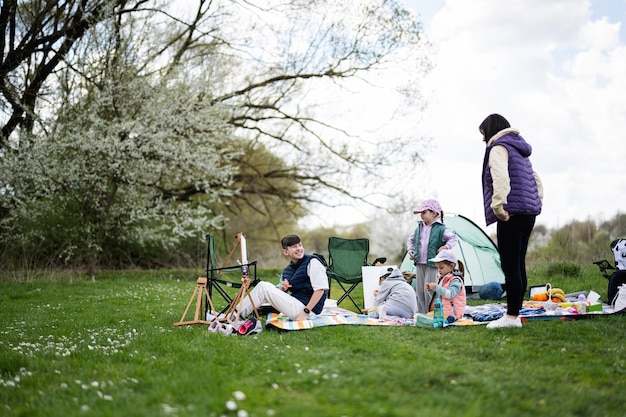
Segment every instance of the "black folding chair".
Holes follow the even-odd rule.
[[[599,268],[604,277],[608,279],[611,275],[612,274],[607,271],[609,271],[617,269],[606,260],[601,260],[599,261],[593,262],[593,264],[597,265]]]
[[[227,290],[230,288],[239,289],[242,287],[242,282],[233,277],[231,281],[223,277],[226,273],[238,271],[241,272],[243,267],[247,267],[250,278],[250,287],[254,287],[261,280],[257,278],[257,261],[252,262],[244,265],[237,265],[221,267],[216,267],[215,250],[215,244],[213,235],[206,234],[207,246],[207,262],[206,266],[207,288],[208,293],[215,307],[215,301],[213,297],[214,291],[222,297],[226,304],[217,314],[224,314],[228,309],[233,301],[232,291]],[[209,308],[208,299],[205,308],[205,315]]]

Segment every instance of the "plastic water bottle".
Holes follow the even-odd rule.
[[[444,318],[443,306],[440,297],[437,297],[434,304],[433,325],[434,328],[443,328]]]

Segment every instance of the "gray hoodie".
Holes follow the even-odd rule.
[[[411,285],[407,283],[402,273],[399,269],[395,268],[385,280],[381,284],[378,295],[374,301],[374,306],[377,307],[386,303],[386,304],[396,306],[408,312],[413,316],[417,309],[417,305],[416,294]]]

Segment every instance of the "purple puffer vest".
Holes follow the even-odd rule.
[[[541,213],[542,205],[532,167],[529,157],[533,148],[519,134],[509,133],[499,138],[486,148],[483,166],[483,194],[485,217],[487,226],[496,222],[497,218],[491,207],[493,192],[493,183],[488,163],[490,151],[494,146],[501,145],[507,149],[509,157],[508,162],[508,167],[511,189],[504,208],[511,215],[519,214],[536,215]]]

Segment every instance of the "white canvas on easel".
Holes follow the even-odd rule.
[[[380,266],[366,266],[362,267],[363,288],[364,294],[364,309],[374,308],[374,302],[375,298],[373,293],[379,286],[379,279],[382,274],[390,268],[397,268],[397,265],[384,265]]]

